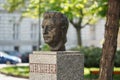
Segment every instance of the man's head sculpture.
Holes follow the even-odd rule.
[[[42,25],[43,31],[43,36],[45,43],[47,43],[50,47],[52,52],[53,51],[65,51],[65,44],[67,40],[66,37],[66,35],[68,27],[68,21],[67,17],[63,14],[59,12],[48,12],[44,13]]]

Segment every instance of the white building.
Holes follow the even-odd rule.
[[[36,50],[38,45],[38,26],[39,28],[38,21],[36,20],[26,18],[21,21],[19,21],[21,14],[19,13],[13,13],[11,14],[4,11],[0,11],[0,50],[16,50],[21,51],[23,52],[32,50]]]
[[[86,27],[82,29],[82,36],[83,46],[89,46],[102,47],[102,43],[101,42],[103,41],[104,37],[104,32],[105,28],[104,30],[105,20],[101,20],[94,25],[86,26]]]
[[[39,21],[37,20],[32,19],[28,18],[23,18],[21,21],[21,12],[8,13],[8,12],[1,7],[0,8],[0,51],[12,51],[16,50],[22,52],[29,52],[33,50],[36,50],[39,43],[38,44],[39,38],[38,40],[39,32],[38,34],[39,30],[39,24],[38,26]],[[0,4],[5,2],[5,0],[0,0]]]

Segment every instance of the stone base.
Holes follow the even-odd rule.
[[[33,54],[30,54],[30,80],[84,80],[84,55],[82,54],[79,53],[81,52],[69,52],[63,51],[60,51],[56,52],[33,52]]]

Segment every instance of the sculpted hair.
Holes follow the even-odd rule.
[[[62,28],[66,29],[66,33],[67,31],[69,22],[68,24],[68,20],[67,17],[63,14],[59,12],[47,12],[43,14],[45,15],[44,16],[43,15],[44,19],[52,19],[55,23],[60,24],[61,28]]]
[[[68,21],[67,17],[63,14],[59,12],[45,12],[43,18],[44,18],[43,21],[44,22],[44,20],[52,20],[55,21],[53,22],[57,24],[61,27],[61,31],[63,43],[66,43],[67,39],[66,36],[69,22]],[[44,25],[44,23],[42,24]]]

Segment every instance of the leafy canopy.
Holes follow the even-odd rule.
[[[92,23],[93,23],[96,18],[98,18],[95,16],[100,16],[104,17],[106,15],[107,5],[107,0],[56,0],[58,1],[54,0],[7,0],[7,3],[4,4],[4,8],[10,12],[14,12],[14,11],[19,9],[23,12],[23,16],[25,16],[35,18],[40,16],[38,15],[42,15],[44,12],[49,11],[59,11],[67,15],[67,17],[71,20],[73,20],[75,18],[79,18],[83,19],[84,17],[84,22],[88,22],[88,21]]]

